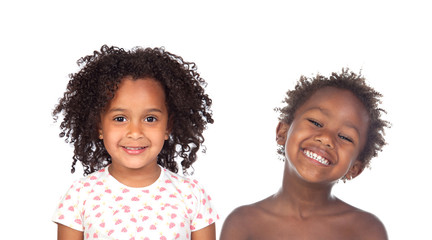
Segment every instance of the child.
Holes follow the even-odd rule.
[[[215,239],[215,220],[219,218],[212,206],[210,198],[197,181],[176,174],[178,170],[175,157],[181,157],[182,169],[184,173],[196,160],[196,154],[204,140],[202,133],[208,123],[213,123],[212,115],[210,110],[211,100],[204,91],[205,82],[196,71],[196,65],[187,61],[160,48],[136,48],[130,51],[104,45],[100,51],[80,59],[77,64],[84,65],[79,72],[71,75],[67,90],[53,112],[55,118],[62,112],[64,116],[61,126],[61,136],[74,145],[72,173],[78,160],[83,164],[85,177],[75,182],[64,196],[54,214],[53,221],[58,223],[58,239]]]
[[[333,73],[329,78],[319,75],[311,79],[302,76],[295,89],[287,92],[286,106],[280,109],[280,122],[276,128],[277,143],[281,146],[279,152],[286,158],[282,186],[277,193],[259,202],[235,209],[227,218],[222,229],[221,240],[233,239],[237,240],[246,239],[387,239],[386,231],[382,223],[373,215],[349,205],[331,194],[332,187],[341,179],[345,181],[357,177],[382,148],[385,143],[383,136],[384,127],[389,127],[389,123],[381,119],[382,109],[378,108],[381,95],[365,84],[364,78],[344,69],[341,74]]]

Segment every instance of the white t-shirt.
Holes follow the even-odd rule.
[[[83,239],[190,239],[192,232],[203,228],[211,224],[219,218],[211,203],[211,199],[197,181],[179,175],[162,168],[160,177],[151,185],[141,188],[132,188],[122,184],[109,174],[108,167],[100,170],[74,182],[62,199],[53,216],[53,221],[85,233]]]

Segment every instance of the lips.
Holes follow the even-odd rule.
[[[314,152],[310,150],[304,149],[303,152],[307,157],[323,165],[327,166],[331,165],[332,162],[326,158],[321,155]]]
[[[136,147],[126,146],[122,146],[123,150],[127,153],[133,155],[139,154],[143,152],[144,152],[147,147]]]

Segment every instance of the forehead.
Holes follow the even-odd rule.
[[[311,95],[307,101],[296,111],[296,115],[315,109],[320,110],[324,114],[336,119],[339,119],[351,122],[353,124],[358,126],[360,128],[365,126],[366,130],[369,123],[369,116],[367,111],[365,107],[361,101],[349,90],[332,87],[326,87],[316,91],[315,93]]]
[[[114,98],[110,101],[109,106],[120,104],[121,105],[135,106],[152,105],[165,105],[165,93],[160,83],[150,78],[134,79],[127,77],[120,82],[117,90],[114,95]]]

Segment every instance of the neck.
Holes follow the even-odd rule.
[[[285,167],[283,181],[281,189],[274,196],[278,201],[280,207],[286,211],[285,213],[296,215],[302,218],[321,213],[338,200],[330,193],[332,188],[335,183],[316,183],[308,182],[299,177],[287,164]]]
[[[109,172],[111,176],[121,183],[129,187],[139,188],[148,186],[152,184],[157,180],[160,175],[161,169],[156,163],[152,165],[145,168],[132,169],[119,166],[115,164],[111,164],[109,167]]]

